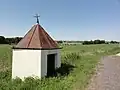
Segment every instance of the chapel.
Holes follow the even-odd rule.
[[[61,67],[60,53],[60,49],[56,41],[54,41],[51,37],[44,29],[39,23],[38,15],[34,16],[37,18],[37,23],[31,27],[31,28],[26,34],[23,38],[17,45],[13,47],[12,60],[12,78],[14,78],[18,77],[22,79],[24,79],[26,77],[37,77],[41,78],[48,75],[52,74],[57,68]]]

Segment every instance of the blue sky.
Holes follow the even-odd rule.
[[[37,13],[41,14],[40,15],[40,23],[41,25],[54,39],[59,40],[86,40],[101,39],[112,40],[116,40],[120,41],[120,0],[1,0],[0,3],[0,35],[3,35],[7,37],[20,36],[24,36],[32,26],[36,23],[36,19],[32,17]]]

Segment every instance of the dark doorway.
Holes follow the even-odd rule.
[[[50,54],[48,55],[47,56],[47,76],[50,76],[54,75],[55,71],[55,54]]]

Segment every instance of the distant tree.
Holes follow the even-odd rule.
[[[89,41],[83,41],[83,45],[94,44],[105,44],[106,43],[105,40],[97,40],[91,41],[93,40]]]
[[[59,43],[63,43],[63,41],[61,39],[60,41],[56,41]]]
[[[6,44],[6,41],[4,36],[0,36],[0,44]]]
[[[94,40],[94,44],[101,44],[100,41],[101,40]]]
[[[21,37],[16,37],[14,38],[6,38],[6,43],[9,44],[16,44],[23,38]]]
[[[23,38],[19,37],[15,37],[14,40],[14,44],[16,44]]]
[[[111,44],[119,44],[119,42],[115,41],[110,41]]]
[[[94,44],[94,41],[91,40],[89,43],[90,44]]]
[[[89,43],[89,41],[85,41],[84,40],[83,45],[88,45]]]
[[[101,42],[100,40],[101,44],[105,44],[106,43],[105,40],[101,40]]]
[[[13,38],[6,38],[7,45],[8,44],[10,44],[15,43],[15,39]]]
[[[10,38],[6,38],[6,40],[7,44],[11,44],[11,39]]]

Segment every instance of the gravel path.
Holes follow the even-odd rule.
[[[101,61],[101,65],[99,65],[96,75],[94,76],[93,77],[89,85],[88,86],[87,90],[120,90],[120,56],[106,56],[108,57],[103,57],[103,59]]]

